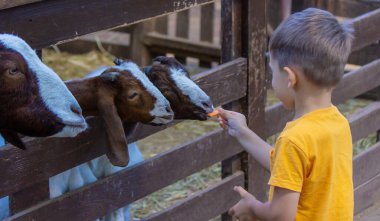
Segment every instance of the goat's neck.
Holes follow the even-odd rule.
[[[78,102],[82,109],[84,117],[85,116],[97,116],[98,114],[97,102],[98,100],[96,90],[96,78],[85,78],[81,79],[77,79],[64,82],[68,88],[74,96]]]

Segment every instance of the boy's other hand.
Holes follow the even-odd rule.
[[[228,211],[229,215],[235,218],[240,221],[255,221],[256,219],[253,213],[252,204],[256,199],[253,195],[247,192],[246,190],[239,186],[234,186],[234,191],[238,192],[241,198],[241,200],[236,204]]]
[[[221,108],[218,109],[219,113],[219,123],[221,127],[227,130],[230,135],[235,137],[237,138],[243,135],[244,130],[248,127],[246,122],[246,118],[243,114],[236,112],[225,110]]]

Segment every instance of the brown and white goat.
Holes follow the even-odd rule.
[[[173,112],[168,101],[140,70],[134,62],[127,62],[122,66],[115,66],[102,69],[101,72],[97,72],[97,76],[92,76],[77,80],[67,81],[66,84],[69,89],[75,96],[82,108],[84,116],[101,116],[104,120],[105,125],[111,148],[107,154],[113,165],[124,166],[128,164],[129,159],[125,134],[123,127],[126,123],[133,124],[139,122],[157,125],[166,124],[173,120]]]
[[[25,149],[25,146],[19,137],[18,133],[28,136],[33,136],[37,137],[48,136],[73,137],[87,128],[87,125],[82,115],[80,106],[65,85],[53,70],[46,66],[27,43],[19,37],[8,34],[0,34],[0,133],[8,142],[20,148]]]
[[[209,96],[196,84],[192,81],[186,68],[179,62],[175,58],[171,57],[159,56],[154,59],[152,65],[144,68],[145,73],[149,79],[161,92],[169,101],[175,114],[175,119],[182,120],[207,120],[207,114],[213,111],[213,105]],[[123,66],[124,61],[118,58],[115,62],[118,66]]]

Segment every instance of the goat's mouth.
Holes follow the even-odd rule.
[[[159,116],[158,118],[158,116],[153,119],[149,124],[156,126],[163,125],[167,124],[173,121],[174,117],[173,115],[168,115],[164,116]]]
[[[54,137],[74,137],[78,135],[80,133],[85,131],[88,127],[87,123],[85,121],[81,122],[62,122],[63,128],[61,131],[51,136]]]

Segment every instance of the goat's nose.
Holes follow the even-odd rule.
[[[79,106],[75,105],[71,105],[70,108],[72,112],[78,115],[82,116],[82,110]]]
[[[213,105],[211,101],[212,100],[206,100],[208,101],[204,101],[201,103],[204,109],[208,112],[212,112],[213,110]]]

